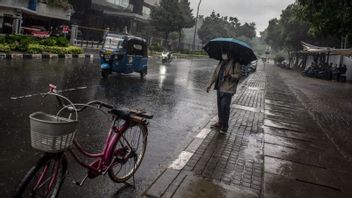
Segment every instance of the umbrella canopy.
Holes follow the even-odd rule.
[[[240,40],[233,38],[216,38],[207,43],[205,47],[203,49],[208,53],[209,57],[217,60],[221,60],[222,51],[225,49],[229,51],[230,54],[242,64],[246,65],[255,60],[257,60],[257,58],[254,53],[251,47],[246,43]]]

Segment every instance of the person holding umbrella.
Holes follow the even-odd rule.
[[[242,41],[232,38],[217,38],[210,41],[203,49],[208,53],[209,57],[220,61],[214,70],[207,88],[208,94],[214,84],[214,90],[217,90],[217,98],[218,118],[218,122],[212,125],[212,128],[220,129],[220,133],[225,134],[227,131],[229,126],[230,108],[231,103],[233,95],[236,93],[238,83],[240,79],[241,73],[241,64],[246,65],[253,61],[257,59],[253,51],[250,46]]]
[[[230,106],[232,99],[233,95],[236,93],[237,85],[240,79],[241,67],[238,61],[235,60],[228,51],[227,49],[223,49],[222,58],[217,66],[214,71],[207,88],[208,94],[213,84],[215,84],[214,89],[217,90],[217,98],[218,118],[218,122],[211,126],[220,130],[220,133],[226,133],[228,129],[228,125],[230,113]]]

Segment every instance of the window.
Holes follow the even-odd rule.
[[[147,7],[143,6],[143,10],[142,13],[143,11],[143,16],[148,16],[149,18],[151,11],[151,9]]]
[[[120,6],[124,8],[128,8],[129,6],[129,0],[107,0],[107,2],[112,3],[112,4]]]
[[[135,50],[142,50],[143,49],[142,45],[136,44],[134,44],[133,47]]]

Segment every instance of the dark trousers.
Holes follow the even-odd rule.
[[[232,98],[233,95],[231,94],[226,93],[222,93],[219,91],[217,91],[217,98],[218,116],[219,124],[221,125],[222,129],[228,130],[228,125],[230,113],[230,106]]]

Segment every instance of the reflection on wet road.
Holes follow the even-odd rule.
[[[1,139],[0,162],[1,166],[0,175],[0,197],[8,197],[13,190],[20,177],[34,164],[41,154],[30,147],[29,119],[28,114],[44,109],[51,112],[54,100],[47,100],[45,104],[41,103],[40,93],[46,92],[49,83],[55,83],[62,92],[75,102],[86,102],[92,100],[100,100],[113,104],[118,107],[143,108],[154,114],[155,118],[151,121],[146,155],[139,170],[136,175],[137,190],[126,189],[120,193],[119,189],[124,185],[114,183],[107,177],[100,177],[93,181],[88,180],[83,187],[77,187],[70,181],[81,180],[86,172],[70,159],[69,170],[69,175],[64,185],[61,197],[138,197],[155,178],[159,172],[169,165],[189,142],[194,130],[208,120],[213,109],[214,95],[205,93],[205,89],[213,64],[206,60],[179,60],[169,65],[160,65],[157,60],[151,60],[146,80],[140,80],[138,74],[126,75],[112,75],[106,80],[101,79],[97,61],[72,60],[60,61],[42,61],[30,60],[24,61],[0,62],[0,90],[1,124],[0,129]],[[88,111],[80,115],[80,132],[78,138],[89,150],[96,150],[100,148],[105,137],[107,128],[109,121],[104,114]]]

